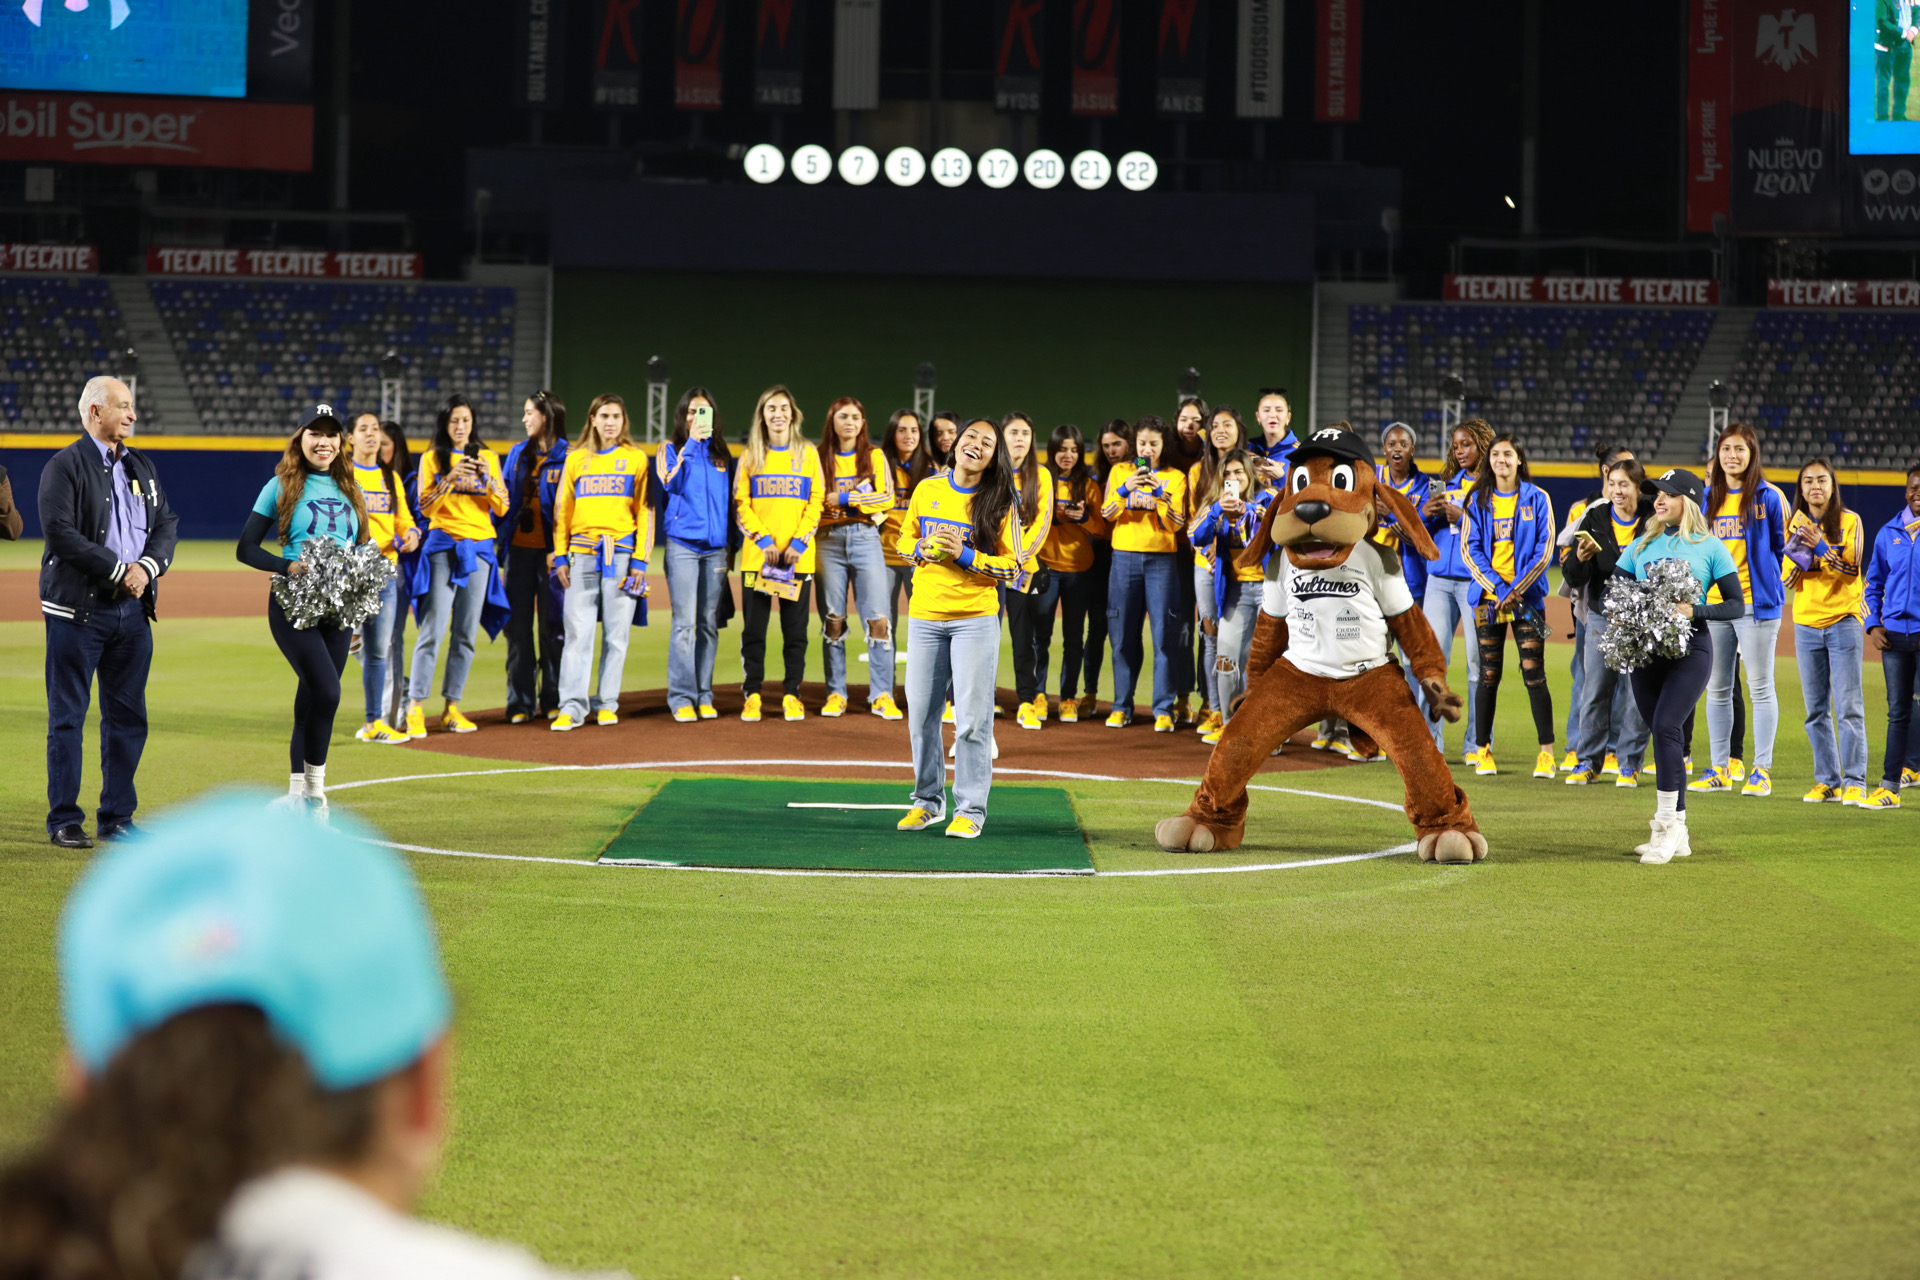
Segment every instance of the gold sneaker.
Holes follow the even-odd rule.
[[[1016,716],[1016,723],[1019,728],[1038,731],[1042,728],[1042,723],[1032,704],[1028,703],[1019,707]]]
[[[1479,749],[1475,757],[1474,765],[1476,776],[1497,776],[1498,770],[1490,746]]]
[[[674,708],[672,712],[672,718],[677,723],[696,723],[698,718],[697,712],[693,706],[688,705]]]
[[[618,714],[612,709],[604,708],[595,712],[595,724],[599,726],[612,726],[618,724]],[[692,711],[688,707],[684,710]],[[680,719],[677,712],[676,719]]]
[[[1058,717],[1060,723],[1077,723],[1079,719],[1079,708],[1078,699],[1068,697],[1060,699]]]
[[[421,739],[427,736],[424,711],[422,707],[415,705],[410,708],[407,714],[406,729],[407,736],[411,739]]]
[[[1858,807],[1864,810],[1889,810],[1901,808],[1901,798],[1899,794],[1882,787],[1875,787],[1860,803]]]
[[[838,718],[844,715],[848,706],[848,698],[842,694],[834,693],[829,695],[819,714],[826,718]]]
[[[1543,747],[1537,756],[1532,777],[1544,779],[1553,779],[1556,775],[1556,767],[1551,747]]]
[[[443,729],[449,732],[460,733],[469,733],[477,731],[477,726],[460,711],[458,703],[448,702],[443,715]]]
[[[762,699],[760,693],[745,695],[740,719],[745,722],[759,722],[762,718]]]
[[[783,718],[790,723],[805,720],[806,714],[802,701],[795,695],[784,695],[782,701]]]
[[[936,816],[923,807],[916,806],[909,809],[905,816],[896,825],[897,830],[907,832],[915,832],[923,830],[932,825],[937,820]]]
[[[904,719],[904,714],[900,709],[891,695],[881,695],[869,701],[870,713],[890,722]]]

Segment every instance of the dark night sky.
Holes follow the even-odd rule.
[[[1348,129],[1344,152],[1350,162],[1401,167],[1406,177],[1406,223],[1415,245],[1439,246],[1455,232],[1517,232],[1520,219],[1501,199],[1519,193],[1522,40],[1520,0],[1430,4],[1371,0],[1364,16],[1363,122]],[[1671,238],[1676,231],[1682,0],[1623,0],[1606,7],[1544,5],[1540,227],[1545,232]],[[450,225],[460,202],[463,147],[525,143],[527,116],[510,105],[511,9],[503,0],[378,6],[361,2],[353,12],[354,207],[439,211]],[[1315,5],[1293,0],[1286,16],[1286,118],[1270,128],[1267,154],[1274,160],[1324,160],[1330,154],[1330,129],[1311,121]],[[1172,151],[1171,126],[1151,117],[1151,18],[1147,0],[1123,0],[1123,117],[1107,126],[1106,149],[1141,146],[1164,157]],[[1189,143],[1197,159],[1246,160],[1249,126],[1231,117],[1234,2],[1210,0],[1210,112]],[[687,122],[669,108],[672,0],[646,0],[642,110],[625,124],[628,143],[684,136]],[[945,0],[945,85],[949,99],[987,97],[990,0]],[[886,0],[883,15],[883,97],[921,97],[926,90],[928,0]],[[749,143],[767,138],[767,120],[746,106],[753,0],[729,0],[727,109],[704,121],[707,137]],[[570,0],[569,109],[548,115],[547,140],[579,146],[605,145],[605,120],[586,105],[588,0]],[[833,141],[829,94],[832,0],[807,0],[810,107],[788,123],[786,142]],[[1086,123],[1065,113],[1068,0],[1049,0],[1048,77],[1040,141],[1063,149],[1085,145]],[[318,89],[325,100],[329,48],[322,42]],[[674,172],[673,159],[655,159],[651,172]]]

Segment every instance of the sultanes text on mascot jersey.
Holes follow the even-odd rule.
[[[1223,732],[1188,812],[1157,824],[1156,840],[1166,850],[1202,853],[1236,849],[1244,836],[1248,782],[1275,747],[1301,728],[1336,715],[1376,742],[1397,766],[1405,784],[1405,810],[1417,833],[1420,857],[1427,861],[1474,862],[1487,852],[1466,796],[1456,785],[1390,652],[1389,642],[1398,642],[1436,713],[1457,721],[1463,701],[1446,688],[1446,667],[1430,625],[1414,603],[1395,551],[1369,540],[1385,513],[1396,518],[1404,544],[1430,561],[1439,554],[1411,502],[1400,492],[1377,481],[1371,452],[1344,421],[1316,431],[1292,453],[1280,500],[1272,504],[1240,563],[1248,568],[1265,563],[1263,598],[1247,668],[1248,693]]]

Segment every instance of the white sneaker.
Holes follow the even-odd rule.
[[[330,825],[328,800],[324,796],[316,798],[310,796],[305,799],[305,811],[310,818],[324,825]]]
[[[1677,858],[1690,856],[1691,852],[1690,843],[1690,827],[1683,815],[1674,825],[1673,841],[1672,845],[1671,856]]]
[[[281,795],[268,803],[267,808],[274,810],[281,810],[299,812],[304,812],[307,805],[307,797],[302,793]]]
[[[1685,832],[1684,823],[1674,818],[1655,818],[1652,838],[1647,845],[1640,846],[1640,863],[1658,865],[1668,863],[1675,855],[1676,846],[1684,839]]]

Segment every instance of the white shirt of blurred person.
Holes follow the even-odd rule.
[[[93,861],[68,897],[57,942],[67,1049],[60,1110],[44,1143],[0,1173],[0,1273],[10,1276],[183,1277],[187,1280],[537,1280],[555,1275],[526,1251],[416,1220],[409,1214],[439,1158],[446,1130],[451,1002],[430,920],[407,867],[351,816],[334,815],[332,827],[267,807],[265,794],[226,794],[176,811]]]

